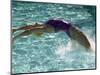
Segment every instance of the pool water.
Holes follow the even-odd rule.
[[[95,53],[91,52],[87,52],[86,49],[85,49],[78,44],[75,43],[74,42],[74,46],[72,46],[73,44],[71,40],[66,33],[62,32],[57,32],[59,33],[44,33],[41,37],[37,37],[33,35],[25,36],[18,37],[18,38],[12,41],[12,73],[27,73],[42,72],[61,71],[76,70],[91,69],[95,69],[96,67],[95,59],[96,57]],[[71,22],[76,26],[80,28],[81,31],[83,31],[90,41],[94,48],[95,49],[96,24],[96,16],[95,18],[96,7],[94,6],[72,5],[66,4],[42,3],[36,2],[25,2],[13,1],[12,4],[12,28],[14,27],[18,27],[26,25],[30,25],[36,23],[36,22],[41,23],[43,23],[50,19],[55,18],[57,18],[65,20]],[[15,33],[12,33],[12,38],[22,32],[20,31],[19,31]],[[76,44],[76,47],[75,45]]]

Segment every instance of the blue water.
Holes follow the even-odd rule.
[[[73,70],[92,69],[94,69],[96,68],[95,64],[95,53],[89,52],[88,52],[83,48],[78,45],[79,46],[74,47],[70,46],[72,45],[70,38],[63,32],[60,32],[56,33],[44,33],[41,37],[37,37],[33,35],[30,35],[26,37],[23,36],[13,40],[12,45],[12,73],[22,73],[41,72],[54,71]],[[92,40],[91,42],[94,44],[95,44],[95,37],[96,29],[95,31],[96,26],[95,19],[95,6],[87,6],[77,5],[59,4],[54,4],[48,3],[50,4],[44,3],[38,3],[32,2],[32,3],[13,1],[12,4],[12,27],[18,27],[26,25],[30,25],[36,23],[36,22],[41,23],[43,23],[48,20],[52,18],[59,18],[68,21],[72,22],[76,26],[80,28],[80,30],[84,32],[88,38]],[[12,34],[12,36],[14,36],[20,33],[20,31],[17,32]]]

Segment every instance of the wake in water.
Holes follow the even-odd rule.
[[[60,46],[57,49],[55,53],[60,56],[60,58],[63,58],[67,52],[68,53],[68,52],[77,51],[80,52],[81,51],[81,52],[93,53],[94,54],[95,53],[95,42],[92,39],[88,37],[90,43],[91,45],[89,49],[86,48],[78,43],[77,41],[71,39],[68,41],[67,45],[61,44],[61,43],[59,44]],[[78,50],[79,50],[79,51]]]

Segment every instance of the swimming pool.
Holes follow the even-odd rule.
[[[59,32],[57,33],[45,33],[41,36],[43,37],[37,37],[33,35],[26,36],[20,37],[12,41],[12,73],[23,73],[42,72],[61,71],[66,70],[64,71],[71,70],[75,70],[90,69],[94,69],[96,68],[95,57],[96,59],[95,53],[88,52],[83,48],[78,45],[74,47],[72,46],[72,42],[68,36],[63,32]],[[25,2],[13,1],[12,4],[12,27],[18,27],[26,25],[30,25],[36,23],[36,22],[41,23],[43,23],[50,19],[55,18],[57,18],[65,20],[72,22],[75,26],[79,27],[81,31],[83,31],[88,37],[91,43],[95,46],[96,28],[96,16],[95,18],[96,7],[94,6],[73,5],[67,4],[60,4],[48,3],[30,2]],[[17,32],[12,34],[12,38],[13,37],[21,32],[19,31]]]

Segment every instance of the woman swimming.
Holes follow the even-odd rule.
[[[14,31],[21,30],[26,30],[17,36],[16,37],[29,35],[33,33],[34,34],[40,36],[44,33],[53,33],[51,32],[55,33],[60,31],[64,31],[70,38],[76,41],[80,44],[86,48],[90,48],[90,44],[87,38],[83,32],[82,32],[77,28],[70,23],[67,22],[63,20],[54,19],[50,19],[52,20],[49,20],[43,24],[40,24],[36,23],[35,25],[31,25],[18,28],[19,29],[14,29]]]

